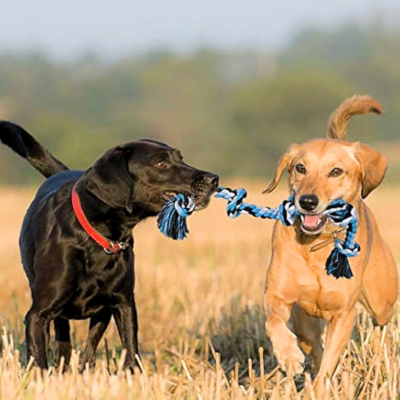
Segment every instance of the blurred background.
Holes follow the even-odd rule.
[[[388,180],[395,180],[400,170],[400,134],[400,3],[396,0],[360,0],[325,2],[315,0],[274,2],[262,0],[249,0],[245,2],[215,1],[190,2],[181,0],[140,2],[117,0],[107,6],[93,0],[84,1],[72,0],[62,4],[48,0],[9,2],[0,15],[0,118],[11,120],[23,126],[71,168],[86,169],[108,148],[123,142],[144,138],[158,139],[182,150],[187,162],[217,172],[223,177],[270,177],[279,156],[291,143],[324,136],[328,116],[341,101],[355,93],[369,93],[384,104],[385,116],[355,118],[348,133],[351,140],[362,140],[381,149],[389,158]],[[18,160],[8,149],[0,146],[0,183],[15,185],[43,180],[28,164]]]

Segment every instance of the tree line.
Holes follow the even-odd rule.
[[[72,168],[85,169],[108,148],[124,142],[145,138],[160,140],[180,149],[188,163],[217,172],[222,176],[270,177],[280,154],[292,143],[325,136],[327,119],[336,106],[347,97],[355,93],[369,93],[384,105],[385,117],[364,116],[351,122],[348,138],[369,143],[382,142],[391,148],[397,146],[400,121],[400,31],[386,31],[378,23],[363,27],[353,24],[346,24],[334,30],[304,28],[284,48],[274,52],[258,50],[227,51],[200,49],[189,54],[181,54],[166,50],[153,51],[147,54],[133,54],[114,60],[104,59],[96,53],[87,53],[71,61],[57,60],[42,52],[20,53],[0,53],[0,118],[10,120],[23,126],[65,163]],[[28,165],[2,146],[0,150],[0,182],[4,184],[30,183],[42,179]]]

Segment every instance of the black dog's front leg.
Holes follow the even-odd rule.
[[[113,313],[121,340],[123,348],[127,350],[124,366],[124,368],[129,368],[133,372],[134,366],[138,366],[135,355],[139,355],[137,334],[138,336],[138,327],[136,307],[134,297],[132,297],[129,302],[122,304],[114,309]]]
[[[46,335],[45,331],[48,323],[43,317],[40,317],[39,313],[31,308],[25,317],[26,331],[27,360],[29,363],[30,357],[34,357],[34,365],[42,369],[47,369],[48,367],[47,357],[46,350]]]
[[[84,369],[86,364],[88,363],[90,367],[94,367],[95,363],[95,353],[98,345],[102,337],[108,326],[109,322],[111,318],[111,310],[107,307],[99,312],[90,319],[90,324],[88,337],[85,351],[81,355],[79,363],[79,370],[82,372]]]
[[[70,330],[69,321],[58,317],[54,319],[55,337],[54,355],[53,362],[54,366],[58,369],[61,363],[61,358],[64,357],[64,363],[63,372],[67,371],[69,366],[72,350],[70,335]]]

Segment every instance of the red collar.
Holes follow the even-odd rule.
[[[76,216],[81,225],[86,232],[96,243],[102,247],[107,254],[115,254],[125,249],[129,244],[125,242],[114,242],[108,239],[96,230],[92,226],[87,219],[83,211],[80,201],[79,196],[76,190],[76,183],[72,190],[72,194],[71,196],[73,208]]]

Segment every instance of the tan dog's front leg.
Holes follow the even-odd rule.
[[[326,376],[331,377],[338,363],[340,356],[343,352],[350,337],[353,326],[356,313],[354,307],[351,310],[344,312],[339,315],[335,315],[330,321],[327,328],[327,333],[325,349],[323,355],[320,370],[314,382],[314,386],[318,392],[323,389],[324,383],[324,379]]]
[[[296,374],[302,374],[305,357],[298,345],[296,337],[287,326],[291,311],[292,306],[284,303],[275,297],[269,296],[267,292],[265,296],[266,324],[265,323],[266,332],[270,339],[273,347],[274,354],[281,368],[289,373]]]

